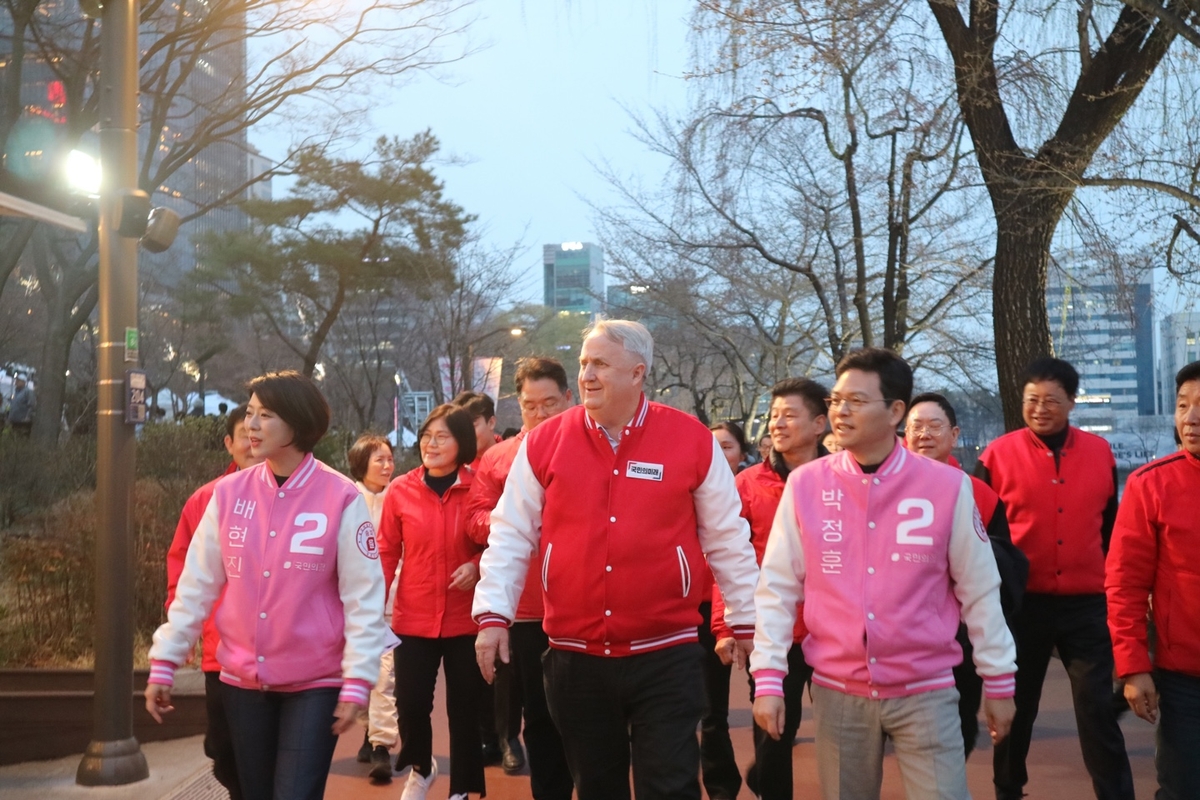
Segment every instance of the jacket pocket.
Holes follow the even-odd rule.
[[[690,567],[686,555],[682,546],[677,546],[676,550],[679,563],[681,579],[682,596],[686,598],[689,595],[692,581]]]
[[[546,548],[546,552],[543,561],[541,569],[541,579],[544,592],[548,592],[548,574],[549,568],[553,545],[553,543],[549,543]]]

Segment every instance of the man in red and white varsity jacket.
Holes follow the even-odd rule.
[[[241,688],[288,692],[320,687],[341,687],[340,701],[366,706],[386,639],[382,623],[384,591],[374,533],[364,501],[351,481],[308,455],[290,477],[279,486],[267,462],[219,480],[196,533],[166,623],[156,632],[151,653],[151,683],[171,685],[175,668],[184,663],[216,598],[223,598],[215,619],[222,638],[217,653],[222,681]]]
[[[1200,497],[1200,362],[1192,362],[1176,373],[1175,426],[1181,442],[1181,451],[1155,461],[1134,472],[1127,481],[1114,528],[1107,572],[1108,625],[1112,637],[1117,674],[1125,680],[1124,695],[1132,711],[1152,724],[1159,721],[1156,760],[1161,799],[1167,800],[1200,797],[1200,570],[1200,515],[1196,512],[1195,499]],[[1151,595],[1157,640],[1152,662],[1147,621]]]
[[[909,797],[968,796],[953,670],[962,658],[955,637],[960,617],[966,622],[987,698],[985,708],[994,741],[1004,737],[1011,717],[1016,648],[1004,620],[998,592],[1000,580],[988,538],[975,507],[970,479],[961,471],[908,452],[894,433],[911,394],[912,378],[907,363],[890,351],[872,348],[850,352],[837,366],[838,379],[830,399],[830,421],[841,452],[806,464],[790,474],[765,551],[756,599],[758,619],[751,666],[756,688],[754,718],[771,736],[778,736],[784,717],[782,682],[788,669],[787,651],[800,601],[808,633],[802,649],[812,669],[818,769],[825,798],[879,796],[884,740],[893,740]]]
[[[1026,763],[1044,680],[1055,649],[1070,680],[1082,755],[1099,800],[1132,800],[1134,792],[1132,773],[1112,697],[1113,655],[1106,622],[1105,557],[1117,508],[1116,462],[1106,440],[1069,425],[1079,383],[1078,373],[1066,360],[1042,357],[1029,364],[1022,379],[1022,412],[1026,427],[993,440],[979,457],[974,474],[994,489],[1004,504],[1013,542],[1027,557],[1031,566],[1022,606],[1011,622],[1018,648],[1017,709],[1011,736],[992,752],[997,800],[1020,800],[1028,779]]]
[[[637,797],[699,797],[696,727],[704,710],[700,653],[696,642],[705,558],[726,598],[726,615],[736,636],[752,633],[755,559],[731,473],[712,434],[695,418],[647,400],[640,390],[652,359],[653,340],[638,322],[599,321],[585,338],[581,349],[579,387],[582,404],[540,424],[526,436],[515,458],[503,494],[491,518],[491,531],[473,612],[481,626],[476,652],[485,678],[491,679],[495,657],[507,662],[507,626],[515,617],[518,599],[535,552],[545,605],[544,627],[551,645],[543,663],[550,712],[561,734],[580,800],[628,797],[631,748]]]

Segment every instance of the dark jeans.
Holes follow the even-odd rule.
[[[698,630],[700,647],[704,650],[703,669],[707,709],[700,725],[700,759],[703,783],[710,800],[732,800],[736,798],[742,783],[729,734],[728,713],[731,667],[722,663],[715,651],[716,641],[711,628],[711,601],[700,604],[702,622]]]
[[[755,761],[747,771],[747,783],[762,800],[790,800],[793,796],[793,771],[792,752],[795,736],[801,723],[804,687],[811,679],[813,668],[806,663],[800,644],[793,644],[788,652],[788,671],[783,683],[785,706],[785,722],[779,740],[773,739],[754,722],[753,737],[755,745]],[[751,677],[750,684],[751,701],[754,697],[754,683]]]
[[[243,797],[247,800],[322,800],[337,738],[331,732],[339,693],[338,688],[319,688],[296,692],[277,692],[243,689],[221,683],[221,697],[237,756],[237,771]]]
[[[1042,689],[1052,650],[1056,647],[1071,682],[1074,708],[1082,756],[1099,800],[1134,800],[1134,791],[1131,770],[1112,698],[1113,654],[1106,618],[1105,595],[1061,596],[1027,593],[1012,626],[1017,645],[1016,712],[1010,735],[995,748],[993,760],[997,800],[1019,799],[1028,778],[1026,762]]]
[[[1159,696],[1160,719],[1157,734],[1156,768],[1160,787],[1155,800],[1190,800],[1200,797],[1200,677],[1159,669],[1153,673]]]
[[[231,800],[243,800],[237,773],[234,748],[229,724],[224,707],[219,672],[204,672],[205,682],[207,726],[203,746],[205,755],[213,760],[213,773],[218,782],[228,790]]]
[[[531,792],[534,800],[570,800],[574,787],[559,733],[551,718],[546,700],[541,659],[548,647],[548,640],[539,621],[514,623],[510,629],[510,665],[497,664],[497,676],[504,672],[518,689],[524,700],[524,736],[530,773]]]
[[[634,791],[639,800],[699,800],[699,748],[695,731],[704,712],[702,658],[698,644],[689,643],[647,653],[616,658],[610,658],[550,649],[543,658],[546,693],[551,716],[558,727],[577,791],[578,800],[627,800],[630,796],[629,770],[632,761]]]
[[[964,746],[964,757],[968,759],[975,747],[979,731],[978,715],[982,700],[983,680],[977,673],[973,660],[973,648],[968,637],[966,626],[961,624],[955,637],[962,649],[964,659],[953,671],[955,686],[959,693],[959,714]]]
[[[484,683],[475,659],[473,635],[442,638],[427,638],[404,635],[394,651],[396,697],[401,745],[396,764],[397,771],[411,765],[421,775],[428,776],[432,767],[433,752],[431,714],[439,665],[444,666],[448,723],[450,742],[450,793],[486,793],[478,717],[479,700]]]

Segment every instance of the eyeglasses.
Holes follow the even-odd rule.
[[[836,410],[844,405],[847,406],[852,413],[856,413],[862,410],[868,403],[879,402],[889,402],[884,398],[877,398],[871,399],[859,397],[842,397],[838,395],[832,395],[825,398],[824,401],[828,409],[832,411]]]
[[[1023,397],[1023,405],[1030,408],[1042,407],[1050,411],[1055,411],[1066,404],[1062,401],[1053,397],[1040,398],[1036,397]]]
[[[934,436],[939,436],[947,431],[949,427],[946,423],[938,421],[927,423],[910,423],[908,427],[909,432],[919,436],[927,433]]]
[[[451,434],[445,433],[434,434],[426,433],[419,438],[420,445],[425,446],[432,444],[441,447],[450,443],[454,438]]]

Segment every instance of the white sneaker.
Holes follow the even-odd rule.
[[[427,777],[423,777],[413,768],[410,772],[401,796],[401,800],[425,800],[427,792],[438,776],[438,769],[436,758],[431,758],[431,768],[430,773]]]

